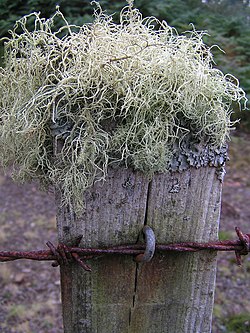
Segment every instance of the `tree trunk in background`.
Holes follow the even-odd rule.
[[[64,328],[67,333],[209,333],[211,329],[211,321],[215,286],[216,264],[216,252],[203,251],[196,253],[172,253],[156,254],[150,263],[136,264],[132,257],[112,255],[99,257],[88,262],[93,270],[90,274],[75,264],[61,267],[61,280]],[[155,233],[157,242],[166,244],[175,242],[190,241],[206,242],[216,240],[218,231],[221,199],[221,184],[215,173],[216,169],[211,167],[197,169],[191,168],[184,172],[158,174],[150,181],[144,174],[127,169],[110,169],[106,182],[98,183],[84,194],[85,208],[81,216],[77,219],[70,209],[60,208],[60,196],[57,192],[59,242],[70,244],[78,235],[83,235],[80,247],[98,247],[127,244],[135,244],[142,229],[145,224],[151,226]]]

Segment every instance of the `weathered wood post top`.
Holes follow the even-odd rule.
[[[18,21],[16,27],[5,43],[5,67],[0,69],[0,159],[4,166],[13,166],[13,176],[21,181],[38,179],[44,187],[55,186],[59,242],[71,245],[81,238],[80,247],[106,247],[142,242],[142,231],[145,226],[151,226],[158,244],[188,241],[207,241],[216,239],[219,225],[221,186],[227,154],[226,144],[232,124],[230,120],[231,104],[245,102],[245,96],[236,79],[212,67],[212,51],[203,43],[202,34],[194,30],[180,35],[164,21],[160,22],[154,17],[146,18],[130,2],[120,13],[120,23],[116,23],[97,6],[93,23],[78,27],[69,25],[59,9],[51,19],[45,20],[37,13],[31,14]],[[93,273],[86,272],[74,263],[61,266],[62,307],[65,333],[210,333],[216,266],[216,254],[205,251],[201,253],[156,254],[149,263],[136,262],[130,257],[106,255],[88,259]],[[31,21],[35,25],[33,30],[27,28]],[[61,21],[61,26],[57,29],[53,23]]]

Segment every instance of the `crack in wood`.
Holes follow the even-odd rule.
[[[148,212],[149,206],[151,195],[152,185],[152,181],[149,181],[148,185],[147,196],[146,207],[145,211],[144,226],[147,225],[148,219]]]
[[[129,312],[129,327],[131,326],[133,313],[135,309],[136,305],[135,306],[137,293],[138,285],[138,278],[140,267],[138,263],[136,263],[135,275],[134,282],[134,290],[132,302],[132,305]],[[152,181],[149,181],[148,186],[147,192],[147,196],[144,221],[144,226],[147,225],[148,219],[148,212],[149,204],[151,196]],[[140,238],[140,233],[137,240],[137,242],[138,242]]]
[[[134,286],[134,290],[132,302],[132,305],[129,312],[129,326],[131,326],[133,313],[135,309],[136,297],[138,285],[138,279],[139,269],[139,265],[137,262],[135,272]]]

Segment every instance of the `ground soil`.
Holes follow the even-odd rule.
[[[58,268],[52,268],[48,262],[38,262],[19,260],[19,261],[0,264],[0,333],[63,333],[62,325],[60,295],[60,280]],[[10,177],[0,173],[0,250],[32,250],[45,248],[45,242],[49,240],[56,243],[56,227],[55,210],[53,194],[41,192],[35,184],[28,184],[18,185],[13,182]],[[250,332],[250,258],[244,258],[244,264],[241,268],[236,265],[233,253],[218,253],[218,266],[213,325],[213,333],[228,332],[241,333]],[[238,134],[233,137],[230,146],[230,160],[227,164],[227,174],[224,181],[220,230],[220,238],[235,239],[234,226],[240,227],[245,233],[250,233],[249,223],[250,219],[250,154],[249,135]]]

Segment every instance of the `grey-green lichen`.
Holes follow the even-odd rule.
[[[209,142],[210,141],[206,142],[195,139],[190,133],[180,142],[174,143],[173,148],[173,154],[171,159],[169,163],[169,169],[172,171],[182,171],[186,170],[190,166],[198,168],[201,167],[212,166],[218,168],[222,167],[228,159],[227,152],[227,144],[224,144],[219,147],[210,146]]]
[[[43,184],[51,184],[61,187],[65,203],[73,201],[80,208],[83,191],[95,182],[105,179],[108,166],[121,165],[129,166],[147,173],[164,172],[170,168],[181,171],[191,165],[197,166],[220,164],[220,157],[212,154],[216,149],[220,150],[227,141],[232,124],[230,120],[232,102],[240,104],[246,100],[244,92],[239,86],[237,79],[214,68],[211,51],[203,42],[203,34],[193,30],[180,36],[165,21],[159,22],[155,17],[143,18],[140,12],[130,4],[121,11],[119,24],[114,24],[111,17],[105,15],[97,4],[94,23],[78,27],[70,26],[58,9],[55,15],[49,20],[42,19],[38,13],[31,14],[19,20],[9,39],[5,43],[5,68],[0,68],[0,162],[5,166],[13,165],[14,176],[19,180],[39,179]],[[195,142],[206,142],[207,154],[202,153],[194,144],[189,150],[188,141],[190,135]],[[62,25],[58,31],[53,30],[54,19],[61,19]],[[34,21],[34,31],[27,30],[27,19]]]

